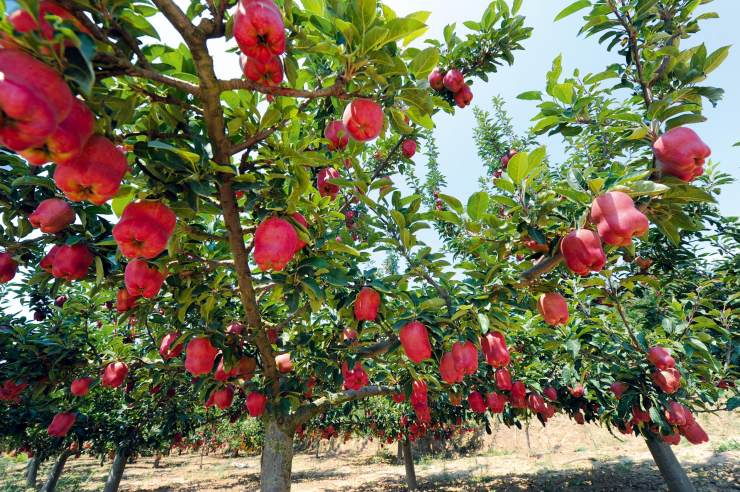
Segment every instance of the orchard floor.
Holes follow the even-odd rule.
[[[483,449],[474,455],[448,459],[422,458],[415,467],[421,490],[448,491],[593,491],[651,491],[666,490],[643,441],[633,438],[618,441],[605,431],[592,426],[579,426],[559,417],[546,429],[531,427],[528,447],[527,433],[504,428],[494,429],[493,435],[485,437]],[[395,445],[381,450],[377,443],[357,442],[330,445],[324,440],[317,456],[315,452],[297,454],[293,469],[293,490],[301,492],[322,491],[400,491],[405,489],[403,465],[395,465]],[[120,490],[128,492],[221,492],[233,490],[256,490],[259,478],[259,457],[229,458],[213,455],[202,457],[193,455],[163,457],[160,468],[154,470],[151,458],[141,458],[127,467]],[[740,413],[731,415],[702,417],[701,421],[709,433],[711,441],[698,447],[683,443],[673,449],[700,491],[740,491]],[[58,490],[79,492],[101,490],[109,464],[102,468],[90,459],[81,458],[69,461]],[[21,479],[23,462],[0,457],[0,492],[23,491]]]

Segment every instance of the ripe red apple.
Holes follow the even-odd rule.
[[[696,420],[692,420],[691,422],[686,425],[679,428],[680,432],[690,443],[695,444],[699,444],[710,441],[705,431]]]
[[[94,115],[83,101],[75,98],[69,114],[47,138],[42,146],[30,148],[19,152],[31,165],[41,165],[51,161],[59,165],[66,165],[78,158],[87,141],[93,133],[95,120]]]
[[[468,85],[464,84],[460,90],[454,95],[454,99],[456,104],[459,108],[464,108],[470,105],[473,99],[473,95],[472,91]]]
[[[169,360],[179,356],[182,352],[183,348],[183,344],[181,343],[174,346],[173,345],[177,340],[180,336],[180,332],[170,332],[164,336],[160,344],[159,351],[160,354],[164,360]]]
[[[586,276],[591,272],[597,272],[601,270],[606,262],[606,257],[602,247],[600,238],[596,232],[586,229],[577,229],[570,232],[561,242],[560,248],[565,260],[566,264],[571,271],[582,276]]]
[[[55,298],[54,305],[61,308],[65,305],[69,298],[65,295],[60,295]]]
[[[93,379],[89,377],[82,377],[74,380],[71,384],[70,390],[72,394],[78,397],[85,396],[89,391],[89,387]]]
[[[350,136],[356,141],[365,142],[373,140],[379,136],[383,128],[384,118],[382,107],[377,103],[369,99],[358,98],[350,102],[346,107],[343,116],[343,122]]]
[[[486,405],[491,413],[502,413],[504,409],[507,398],[503,395],[496,392],[491,392],[486,395]]]
[[[602,240],[608,244],[625,247],[632,245],[632,236],[642,236],[648,231],[649,223],[647,217],[636,208],[631,197],[625,193],[617,191],[612,191],[599,196],[593,201],[591,209],[591,219],[596,225]]]
[[[89,269],[94,260],[94,256],[88,247],[83,243],[79,243],[72,245],[57,245],[48,253],[47,258],[51,255],[51,274],[55,277],[70,281],[75,280],[80,280],[86,277]]]
[[[622,382],[615,382],[610,385],[610,388],[613,393],[617,399],[620,399],[624,392],[628,389],[628,385]]]
[[[459,70],[455,69],[451,69],[444,75],[443,82],[444,87],[448,90],[453,93],[457,93],[462,89],[465,84],[464,75]]]
[[[355,318],[359,321],[375,321],[381,302],[381,298],[379,293],[370,287],[364,287],[357,295],[354,306],[354,312]]]
[[[673,394],[681,387],[681,376],[679,371],[674,367],[670,367],[665,369],[655,371],[652,376],[653,381],[665,394]]]
[[[351,371],[346,360],[342,365],[341,370],[343,378],[343,388],[347,390],[359,390],[369,384],[369,378],[360,361],[356,361],[354,367]]]
[[[693,130],[685,127],[678,127],[670,130],[658,138],[653,145],[653,149],[659,170],[664,174],[674,176],[684,181],[689,182],[702,175],[705,159],[711,155],[711,150],[699,137]]]
[[[185,369],[194,376],[197,376],[210,373],[213,368],[214,362],[219,350],[215,348],[207,337],[193,338],[188,344],[186,351]]]
[[[447,352],[442,356],[439,367],[440,374],[443,380],[449,384],[454,384],[462,382],[464,377],[463,369],[457,366],[454,356],[451,352]]]
[[[215,380],[223,382],[235,377],[239,374],[239,369],[238,365],[233,366],[227,371],[224,366],[224,358],[222,357],[217,367],[214,377]]]
[[[515,381],[512,385],[511,391],[511,395],[510,400],[512,407],[517,408],[526,408],[526,387],[523,382],[519,381]]]
[[[236,322],[231,322],[227,327],[225,331],[227,335],[235,335],[239,336],[243,334],[245,327],[242,323]]]
[[[557,389],[553,387],[546,387],[543,391],[544,396],[548,398],[549,400],[553,401],[557,401],[558,398]]]
[[[435,91],[440,91],[444,89],[444,74],[438,66],[429,74],[428,79],[429,84]]]
[[[503,169],[507,169],[509,161],[519,152],[515,149],[510,149],[505,155],[501,157],[500,162]]]
[[[9,379],[4,381],[2,385],[0,385],[0,401],[8,401],[13,403],[17,403],[20,398],[20,396],[25,388],[29,385],[25,383],[16,384],[15,381]]]
[[[176,216],[168,206],[158,201],[140,201],[129,203],[125,208],[118,223],[113,227],[112,234],[125,258],[141,258],[150,259],[159,255],[167,248],[167,244],[176,227]]]
[[[394,393],[392,396],[392,400],[396,403],[403,403],[406,399],[406,397],[404,393]]]
[[[62,199],[53,198],[42,201],[28,218],[29,221],[34,228],[38,228],[44,233],[54,234],[59,232],[75,221],[75,214],[70,205]]]
[[[493,332],[490,332],[481,337],[481,347],[486,359],[487,363],[497,368],[501,368],[507,366],[510,361],[510,355],[506,343],[504,335],[497,331]]]
[[[64,120],[70,112],[74,98],[64,79],[54,69],[29,55],[23,51],[11,49],[2,49],[0,53],[0,70],[3,74],[3,81],[12,83],[28,92],[50,108],[52,112],[53,130],[55,126]],[[43,140],[37,143],[41,144]]]
[[[462,374],[469,375],[476,374],[478,367],[478,350],[472,342],[468,340],[464,343],[460,342],[453,343],[452,352],[456,367],[464,372]]]
[[[583,397],[585,393],[585,389],[583,385],[579,383],[572,387],[568,388],[570,393],[574,398],[578,398]]]
[[[331,179],[339,179],[340,176],[337,170],[329,167],[330,168],[324,168],[320,170],[317,176],[317,187],[319,194],[323,197],[327,196],[331,197],[331,200],[335,200],[340,190],[339,186],[328,181]]]
[[[206,408],[207,408],[213,405],[217,406],[219,409],[224,410],[228,408],[232,405],[234,395],[234,391],[232,385],[228,385],[224,388],[219,390],[214,391],[206,404]]]
[[[688,424],[695,419],[694,418],[690,410],[678,402],[672,401],[667,403],[664,413],[667,422],[671,425],[683,426]]]
[[[681,436],[679,432],[675,432],[672,434],[668,435],[664,435],[660,434],[659,436],[661,440],[667,444],[672,445],[678,445],[680,442]]]
[[[472,391],[468,396],[468,404],[470,408],[473,412],[481,414],[485,413],[486,407],[483,397],[478,391]]]
[[[537,306],[540,313],[546,323],[555,326],[567,323],[569,315],[568,310],[568,305],[564,297],[558,293],[551,292],[553,293],[544,293],[539,298]]]
[[[426,359],[431,358],[432,352],[432,348],[429,339],[427,328],[421,323],[417,321],[412,321],[401,328],[399,336],[403,349],[410,360],[416,363],[419,363]]]
[[[52,437],[65,437],[73,426],[76,420],[76,414],[71,412],[62,412],[56,414],[47,429],[48,435]]]
[[[273,56],[265,62],[260,61],[259,59],[242,55],[242,65],[244,76],[258,84],[270,87],[277,87],[283,82],[283,65],[281,59],[277,56]]]
[[[292,362],[290,357],[290,353],[283,353],[275,356],[275,362],[279,372],[284,373],[288,373],[292,371]]]
[[[251,391],[246,399],[246,406],[250,416],[255,417],[260,417],[264,413],[267,400],[266,396],[256,391]]]
[[[0,284],[10,282],[8,281],[12,280],[17,272],[18,265],[13,258],[11,254],[3,251],[0,255]]]
[[[675,367],[675,362],[669,350],[659,346],[652,346],[647,353],[647,361],[657,368],[661,370]]]
[[[52,41],[54,37],[58,33],[50,22],[46,18],[47,15],[53,15],[73,24],[75,30],[90,34],[88,30],[68,11],[54,2],[49,0],[41,0],[38,4],[38,18],[35,18],[33,14],[22,7],[15,10],[7,16],[7,20],[16,32],[23,34],[34,32],[46,41]],[[2,40],[0,45],[7,48],[17,48],[18,45],[15,40],[2,34]],[[53,50],[57,53],[61,55],[63,51],[63,46],[67,46],[71,44],[71,40],[65,40],[65,42],[53,46]],[[46,55],[50,52],[45,46],[41,46],[40,50],[42,54]]]
[[[254,260],[262,271],[282,271],[293,257],[298,249],[299,239],[294,227],[289,221],[275,217],[270,217],[261,223],[256,229],[254,239]]]
[[[118,313],[122,313],[127,311],[135,307],[139,296],[134,296],[130,295],[126,289],[119,289],[117,293],[117,304],[116,309]]]
[[[340,120],[336,120],[330,122],[326,127],[324,131],[324,137],[329,140],[328,149],[331,151],[340,150],[344,150],[348,144],[349,140],[349,135],[344,123]]]
[[[535,392],[531,392],[527,397],[527,406],[533,411],[540,414],[546,414],[547,410],[544,399],[541,395]]]
[[[417,142],[414,140],[408,139],[403,141],[402,146],[402,153],[406,158],[411,159],[415,155],[417,148]]]
[[[128,366],[122,362],[115,362],[107,365],[102,376],[102,385],[106,387],[115,388],[119,387],[125,380],[128,374]]]
[[[495,378],[496,386],[499,390],[512,390],[512,381],[510,373],[507,368],[501,368],[496,370],[495,374]]]
[[[137,297],[142,296],[146,298],[152,298],[156,296],[160,290],[165,280],[165,275],[159,271],[156,267],[151,267],[143,260],[137,259],[129,262],[125,269],[124,278],[125,285],[129,295]]]
[[[68,164],[57,167],[54,173],[54,180],[58,188],[72,201],[81,201],[86,200],[97,205],[103,204],[117,193],[122,180],[128,169],[128,164],[125,156],[119,149],[103,136],[95,135],[88,140],[79,158]]]
[[[285,52],[286,39],[285,34],[285,26],[281,15],[277,7],[272,0],[250,1],[240,0],[233,21],[233,29],[234,37],[240,49],[246,56],[254,58],[264,63],[268,62],[271,58]]]
[[[19,151],[41,145],[55,129],[54,113],[48,103],[37,96],[28,88],[8,80],[1,80],[0,85],[0,113],[2,117],[0,124],[0,144],[14,151]]]
[[[410,397],[410,402],[413,407],[423,407],[427,406],[428,402],[428,390],[426,382],[419,380],[414,380],[412,384],[412,391]]]

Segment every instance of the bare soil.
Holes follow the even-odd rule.
[[[417,461],[416,470],[420,490],[449,491],[653,491],[666,490],[644,442],[634,437],[617,439],[606,431],[592,426],[579,426],[560,416],[545,428],[533,426],[527,431],[497,427],[491,436],[484,435],[483,446],[476,454],[451,458],[424,457]],[[324,442],[317,452],[296,454],[293,467],[293,490],[302,492],[323,491],[405,491],[404,466],[395,462],[396,445],[383,447],[376,442],[354,441],[344,444]],[[154,469],[152,458],[141,458],[127,466],[120,490],[127,492],[210,492],[236,490],[257,490],[259,481],[259,457],[227,458],[220,455],[205,456],[201,459],[199,454],[163,457],[160,468]],[[711,442],[696,447],[684,442],[673,449],[700,491],[740,491],[740,421],[735,413],[731,415],[701,417],[701,421],[710,436]],[[79,492],[101,490],[110,463],[101,467],[91,459],[83,457],[69,461],[58,490]],[[6,460],[0,464],[0,492],[21,491],[23,463]],[[42,467],[39,477],[43,477],[50,465]]]

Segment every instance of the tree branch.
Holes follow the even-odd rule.
[[[393,350],[401,344],[397,337],[393,336],[393,337],[376,343],[372,345],[366,346],[361,348],[357,351],[357,355],[361,358],[375,358],[381,355],[383,355]]]
[[[555,269],[564,259],[562,253],[558,251],[554,256],[545,257],[531,268],[520,275],[520,277],[522,284],[526,285],[531,283],[539,277]]]
[[[313,91],[297,89],[286,87],[275,87],[258,84],[248,79],[235,79],[219,81],[219,86],[220,92],[242,89],[254,91],[274,96],[280,96],[313,99],[327,97],[336,97],[342,99],[346,99],[357,96],[356,95],[345,92],[345,83],[344,79],[340,78],[331,86]]]
[[[301,407],[293,416],[292,423],[297,426],[303,424],[315,415],[319,414],[327,408],[334,405],[373,396],[387,395],[399,391],[398,387],[382,386],[371,385],[358,390],[348,390],[338,394],[331,394],[318,399]]]

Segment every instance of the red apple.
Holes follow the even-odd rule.
[[[117,193],[122,180],[128,169],[128,164],[125,156],[119,149],[103,136],[95,135],[89,139],[78,159],[66,165],[58,166],[54,173],[54,180],[58,187],[71,201],[81,201],[86,200],[97,205],[103,204]]]
[[[615,382],[610,385],[610,388],[613,393],[617,399],[620,399],[624,392],[628,389],[628,385],[622,382]]]
[[[452,346],[452,352],[455,362],[457,368],[463,371],[463,374],[468,375],[476,374],[478,367],[478,351],[474,344],[470,341],[466,341],[465,343],[457,342]]]
[[[553,401],[557,401],[558,398],[557,389],[553,387],[546,387],[543,391],[544,396],[548,398],[549,400]]]
[[[219,390],[214,391],[206,404],[206,408],[212,405],[216,405],[219,409],[224,410],[228,408],[232,405],[234,395],[234,391],[232,385],[228,385],[224,388]]]
[[[86,377],[76,379],[71,383],[71,387],[70,389],[72,394],[78,397],[85,396],[89,391],[89,387],[92,381],[92,378]]]
[[[486,359],[487,363],[497,368],[501,368],[507,366],[510,361],[510,355],[506,343],[504,335],[497,331],[493,332],[490,332],[481,337],[481,347]]]
[[[214,362],[219,350],[215,348],[207,337],[193,338],[188,344],[186,351],[185,369],[194,376],[197,376],[210,373],[213,368]]]
[[[254,58],[264,63],[268,62],[273,57],[284,53],[286,44],[285,27],[282,17],[277,7],[272,0],[250,1],[240,0],[233,21],[233,30],[234,36],[240,49],[246,56]]]
[[[239,336],[243,334],[245,327],[242,323],[236,322],[232,322],[227,326],[226,331],[225,331],[227,335],[235,335]]]
[[[417,148],[417,144],[415,140],[408,139],[403,141],[402,146],[402,153],[406,158],[410,159],[415,155]]]
[[[270,87],[277,87],[283,82],[283,65],[279,56],[273,56],[265,62],[260,61],[258,58],[244,57],[242,63],[244,76],[258,84]]]
[[[664,414],[667,422],[671,425],[685,426],[695,419],[694,418],[690,410],[678,402],[670,401],[667,404]]]
[[[711,150],[699,137],[693,130],[685,127],[678,127],[670,130],[658,138],[653,145],[653,149],[659,170],[664,174],[671,175],[688,182],[703,174],[703,168],[706,158],[710,156]]]
[[[679,371],[675,367],[670,367],[665,369],[655,371],[652,376],[653,381],[665,394],[673,394],[681,387],[681,376]]]
[[[55,115],[49,104],[36,95],[28,88],[8,80],[0,80],[0,113],[2,117],[0,124],[0,144],[14,151],[19,151],[43,144],[47,137],[54,131],[55,125],[54,119]]]
[[[515,381],[512,385],[511,392],[511,397],[510,399],[512,407],[517,408],[526,408],[526,387],[523,382],[519,381]]]
[[[647,353],[647,361],[657,368],[661,370],[675,367],[675,362],[669,350],[659,346],[652,346]]]
[[[267,400],[266,396],[256,391],[251,391],[246,399],[246,406],[250,416],[255,417],[260,417],[264,413]]]
[[[53,132],[40,147],[35,147],[21,151],[20,154],[32,165],[41,165],[51,161],[59,165],[66,165],[78,158],[87,141],[93,133],[95,120],[94,115],[83,101],[74,98],[70,114],[59,124]]]
[[[340,150],[344,150],[348,144],[349,140],[349,135],[344,123],[340,120],[336,120],[329,123],[324,130],[324,137],[329,140],[328,149],[331,151]]]
[[[473,99],[473,95],[472,91],[468,85],[464,84],[460,90],[454,95],[454,99],[456,104],[459,108],[464,108],[470,105]]]
[[[15,381],[9,379],[4,381],[2,385],[0,385],[0,401],[8,401],[12,403],[17,403],[24,389],[28,387],[28,384],[24,383],[16,384]]]
[[[431,358],[432,352],[432,348],[429,339],[427,328],[421,323],[416,320],[405,325],[400,331],[399,337],[404,351],[412,362],[419,363],[426,359]]]
[[[453,93],[457,93],[462,89],[465,84],[464,76],[459,70],[455,69],[451,69],[444,75],[443,82],[444,87],[448,90]]]
[[[183,344],[181,343],[174,346],[173,345],[177,340],[180,336],[180,332],[170,332],[164,336],[160,344],[159,351],[160,354],[164,360],[169,360],[178,357],[182,352],[183,348]]]
[[[540,394],[534,392],[527,395],[527,406],[533,411],[540,414],[546,414],[547,410],[544,399]]]
[[[345,360],[341,368],[343,379],[343,388],[347,390],[359,390],[369,384],[369,379],[360,361],[356,361],[355,364],[354,369],[350,370],[347,362]]]
[[[160,290],[165,280],[165,275],[159,271],[156,267],[151,267],[143,260],[136,259],[129,262],[125,269],[124,278],[125,285],[129,295],[137,297],[142,296],[146,298],[152,298],[156,296]]]
[[[429,84],[435,91],[440,91],[444,89],[444,74],[438,66],[429,74],[428,79]]]
[[[35,32],[43,39],[51,42],[58,33],[50,22],[46,18],[47,15],[53,15],[73,24],[75,30],[86,33],[90,33],[71,13],[54,2],[49,0],[41,0],[38,4],[38,19],[30,12],[21,7],[15,10],[7,16],[7,20],[16,32],[23,34]],[[18,45],[12,38],[8,38],[3,35],[2,46],[9,48],[14,48]],[[71,44],[71,40],[65,40],[64,44],[54,45],[53,50],[61,55],[63,46]],[[48,54],[47,48],[43,45],[40,49],[42,54]]]
[[[473,412],[481,414],[485,413],[486,407],[483,397],[478,391],[472,391],[468,396],[468,404],[470,408]]]
[[[578,229],[570,232],[561,242],[560,248],[568,268],[575,273],[585,277],[591,272],[598,272],[603,268],[606,262],[606,257],[602,247],[600,238],[596,232],[585,229]]]
[[[359,321],[375,321],[381,302],[381,298],[379,293],[370,287],[364,287],[357,295],[354,306],[354,312],[355,318]]]
[[[540,313],[546,323],[555,326],[567,323],[569,315],[568,310],[568,305],[564,297],[558,293],[544,293],[539,298],[537,306]]]
[[[128,374],[128,366],[122,362],[115,362],[107,365],[102,376],[102,385],[106,387],[115,388],[119,387],[125,380]]]
[[[358,98],[350,102],[346,107],[343,116],[343,122],[350,136],[356,141],[365,142],[375,139],[379,136],[383,127],[384,119],[383,111],[380,105],[374,101],[367,99]]]
[[[47,429],[48,435],[52,437],[65,437],[73,426],[76,420],[76,414],[71,412],[62,412],[56,414]]]
[[[327,196],[331,197],[331,200],[335,200],[340,190],[339,186],[328,181],[331,179],[339,179],[340,176],[337,170],[333,168],[322,168],[317,175],[317,187],[319,194],[323,197]]]
[[[117,293],[117,304],[116,309],[118,313],[122,313],[127,311],[135,307],[139,296],[134,296],[130,295],[126,289],[119,289]]]
[[[450,384],[462,383],[464,375],[462,368],[459,368],[456,363],[452,352],[447,352],[442,357],[440,362],[439,369],[442,380]]]
[[[500,162],[503,169],[507,168],[510,161],[518,152],[518,151],[514,149],[510,149],[505,155],[501,157]]]
[[[504,395],[494,392],[486,394],[486,405],[491,413],[502,413],[504,409],[505,403],[507,402],[507,398]]]
[[[510,372],[505,368],[501,368],[496,370],[495,374],[495,378],[496,386],[499,390],[512,390],[512,382]]]
[[[632,245],[632,236],[642,236],[648,231],[649,223],[647,217],[635,207],[633,200],[629,195],[618,191],[612,191],[599,196],[593,201],[591,209],[591,219],[596,225],[602,240],[608,244],[625,247]]]
[[[143,258],[150,259],[159,255],[167,248],[167,244],[175,229],[176,223],[176,216],[168,206],[158,201],[141,201],[129,203],[125,208],[118,223],[113,227],[112,234],[125,258]]]
[[[70,281],[75,280],[80,280],[86,277],[89,269],[95,258],[88,246],[83,243],[79,243],[72,245],[58,245],[51,249],[55,252],[50,251],[47,257],[52,254],[51,273],[54,277]]]
[[[62,199],[52,198],[42,201],[28,218],[29,221],[34,228],[38,228],[44,233],[54,234],[59,232],[75,221],[75,213],[69,204]]]
[[[293,367],[290,355],[290,353],[283,353],[275,356],[275,362],[279,372],[284,374],[291,372]]]
[[[0,284],[10,282],[8,281],[12,280],[17,272],[18,265],[13,258],[11,254],[3,251],[0,255]]]
[[[578,398],[583,397],[585,393],[585,389],[583,385],[579,383],[574,386],[569,388],[568,388],[570,393],[574,398]]]
[[[692,420],[691,422],[686,425],[679,428],[680,432],[690,443],[695,444],[699,444],[710,441],[709,440],[708,436],[704,430],[696,420]]]
[[[275,217],[270,217],[261,223],[256,229],[254,239],[254,260],[262,271],[282,271],[293,257],[298,249],[299,239],[294,227],[289,221]]]
[[[428,390],[426,382],[419,380],[414,380],[412,384],[412,391],[410,397],[410,402],[413,407],[423,407],[427,406],[428,402]]]

